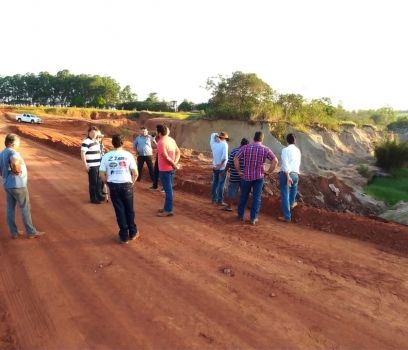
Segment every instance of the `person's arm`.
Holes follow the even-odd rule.
[[[171,158],[168,154],[166,147],[163,147],[163,153],[162,155],[165,160],[175,169],[178,169],[177,163],[178,161],[180,157],[180,151],[178,147],[176,149],[176,156],[175,160],[171,159]],[[177,158],[178,156],[178,160],[177,160]],[[176,159],[177,161],[176,163]]]
[[[230,164],[228,162],[225,168],[220,174],[220,176],[224,177],[230,168]]]
[[[129,167],[132,175],[132,185],[133,187],[138,177],[138,173],[137,164],[135,158],[132,156],[131,155],[130,163]]]
[[[12,159],[11,157],[10,163],[11,169],[13,174],[15,175],[19,175],[21,172],[21,161],[17,157],[13,157]]]
[[[105,184],[107,183],[107,175],[106,171],[99,170],[99,176],[100,180],[104,183],[102,184]]]
[[[271,164],[268,171],[264,173],[267,175],[270,175],[276,168],[278,164],[278,160],[276,156],[275,158],[272,159]]]
[[[131,169],[132,179],[132,185],[133,187],[137,179],[138,175],[138,170],[136,169]]]
[[[236,155],[233,160],[234,164],[235,167],[240,177],[243,177],[243,173],[241,167],[240,169],[239,159]]]
[[[135,140],[133,144],[133,147],[135,151],[136,156],[138,156],[139,150],[138,152],[139,140],[139,135]]]
[[[181,153],[179,148],[176,144],[175,157],[175,162],[177,166],[178,164],[180,159]]]
[[[210,137],[210,145],[211,147],[215,144],[217,143],[215,139],[215,135],[217,135],[217,133],[212,133]]]
[[[151,136],[151,143],[152,149],[157,149],[157,142],[155,137]]]
[[[84,168],[86,172],[89,172],[90,168],[87,163],[86,160],[86,152],[88,151],[85,151],[81,150],[81,157],[84,167]]]

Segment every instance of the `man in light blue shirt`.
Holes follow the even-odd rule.
[[[211,133],[210,144],[213,155],[213,172],[212,195],[212,203],[225,206],[228,205],[224,201],[224,189],[226,180],[226,176],[221,174],[225,168],[227,164],[228,156],[228,146],[227,141],[229,141],[228,134],[224,132],[218,133]]]
[[[133,147],[137,155],[138,175],[137,181],[141,181],[142,171],[144,163],[146,162],[148,168],[151,181],[154,181],[154,171],[153,164],[152,160],[153,152],[152,144],[153,140],[152,136],[148,135],[148,131],[145,127],[141,127],[142,133],[135,139],[133,143]]]
[[[20,137],[16,134],[11,133],[7,135],[6,134],[5,143],[6,148],[0,153],[0,176],[2,176],[2,184],[6,194],[6,200],[7,204],[6,211],[6,219],[12,238],[17,238],[22,235],[22,231],[19,231],[16,225],[15,218],[15,213],[16,205],[19,205],[26,232],[28,238],[35,238],[44,234],[44,232],[40,232],[33,226],[31,216],[29,195],[27,187],[27,169],[24,161],[19,152],[17,151],[20,145]]]

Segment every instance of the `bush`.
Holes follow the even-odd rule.
[[[364,164],[360,164],[357,169],[357,170],[362,177],[369,179],[371,178],[371,175],[369,170],[368,165]]]
[[[270,123],[269,129],[272,136],[276,138],[281,144],[285,145],[286,143],[286,136],[288,133],[288,127],[286,122],[279,122],[275,123]]]
[[[387,129],[390,130],[394,130],[398,128],[408,127],[408,116],[398,118],[395,122],[393,122],[387,125]]]
[[[380,143],[376,145],[374,150],[377,161],[376,165],[386,170],[397,169],[401,168],[408,164],[408,143],[406,142],[400,144],[397,138],[392,140],[388,136],[387,139]]]

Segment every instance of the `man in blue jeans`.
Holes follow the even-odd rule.
[[[287,145],[289,145],[282,150],[281,158],[282,162],[281,170],[279,174],[279,181],[281,196],[283,216],[278,219],[285,222],[291,222],[291,214],[290,210],[297,206],[296,198],[298,185],[300,162],[301,164],[301,151],[295,146],[296,140],[295,134],[291,133],[286,136]]]
[[[16,205],[18,204],[20,208],[22,219],[26,232],[28,238],[35,238],[44,234],[44,232],[37,231],[32,222],[30,201],[27,186],[27,169],[23,159],[18,151],[20,144],[20,137],[15,134],[11,133],[7,135],[6,134],[5,143],[6,148],[0,153],[0,176],[2,176],[2,184],[6,194],[6,203],[7,201],[6,216],[7,224],[13,239],[17,238],[22,235],[22,231],[19,231],[16,225],[15,218],[15,213]]]
[[[157,146],[158,163],[159,169],[159,174],[165,194],[165,200],[163,209],[158,209],[158,216],[161,217],[173,216],[173,183],[175,171],[180,168],[179,162],[180,156],[180,151],[174,139],[168,136],[169,130],[165,125],[157,125],[156,128],[159,139]]]
[[[212,203],[224,206],[228,205],[224,201],[224,189],[226,181],[226,178],[224,170],[227,164],[228,156],[228,146],[227,141],[229,141],[228,133],[224,132],[218,133],[212,133],[210,139],[210,144],[213,155],[213,171],[212,194]]]
[[[254,142],[241,148],[236,154],[234,158],[234,164],[241,178],[241,192],[238,205],[238,219],[243,220],[245,209],[251,189],[253,189],[252,201],[250,213],[250,221],[253,226],[258,220],[258,214],[260,209],[262,192],[264,181],[264,174],[268,175],[272,173],[278,164],[277,158],[269,148],[263,145],[264,135],[260,130],[254,134]],[[269,170],[265,173],[265,162],[268,158],[271,162]],[[240,159],[244,159],[243,171],[240,167]]]
[[[124,139],[123,135],[119,134],[112,135],[113,150],[104,155],[101,162],[99,170],[99,175],[102,182],[108,185],[111,199],[115,212],[119,228],[119,232],[116,242],[126,244],[129,240],[133,240],[139,237],[139,233],[135,221],[134,202],[133,187],[138,175],[136,161],[131,153],[123,149]]]

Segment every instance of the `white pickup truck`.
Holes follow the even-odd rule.
[[[32,114],[29,114],[25,113],[21,115],[17,115],[15,118],[17,122],[26,122],[34,124],[35,123],[39,124],[42,123],[42,119]]]

